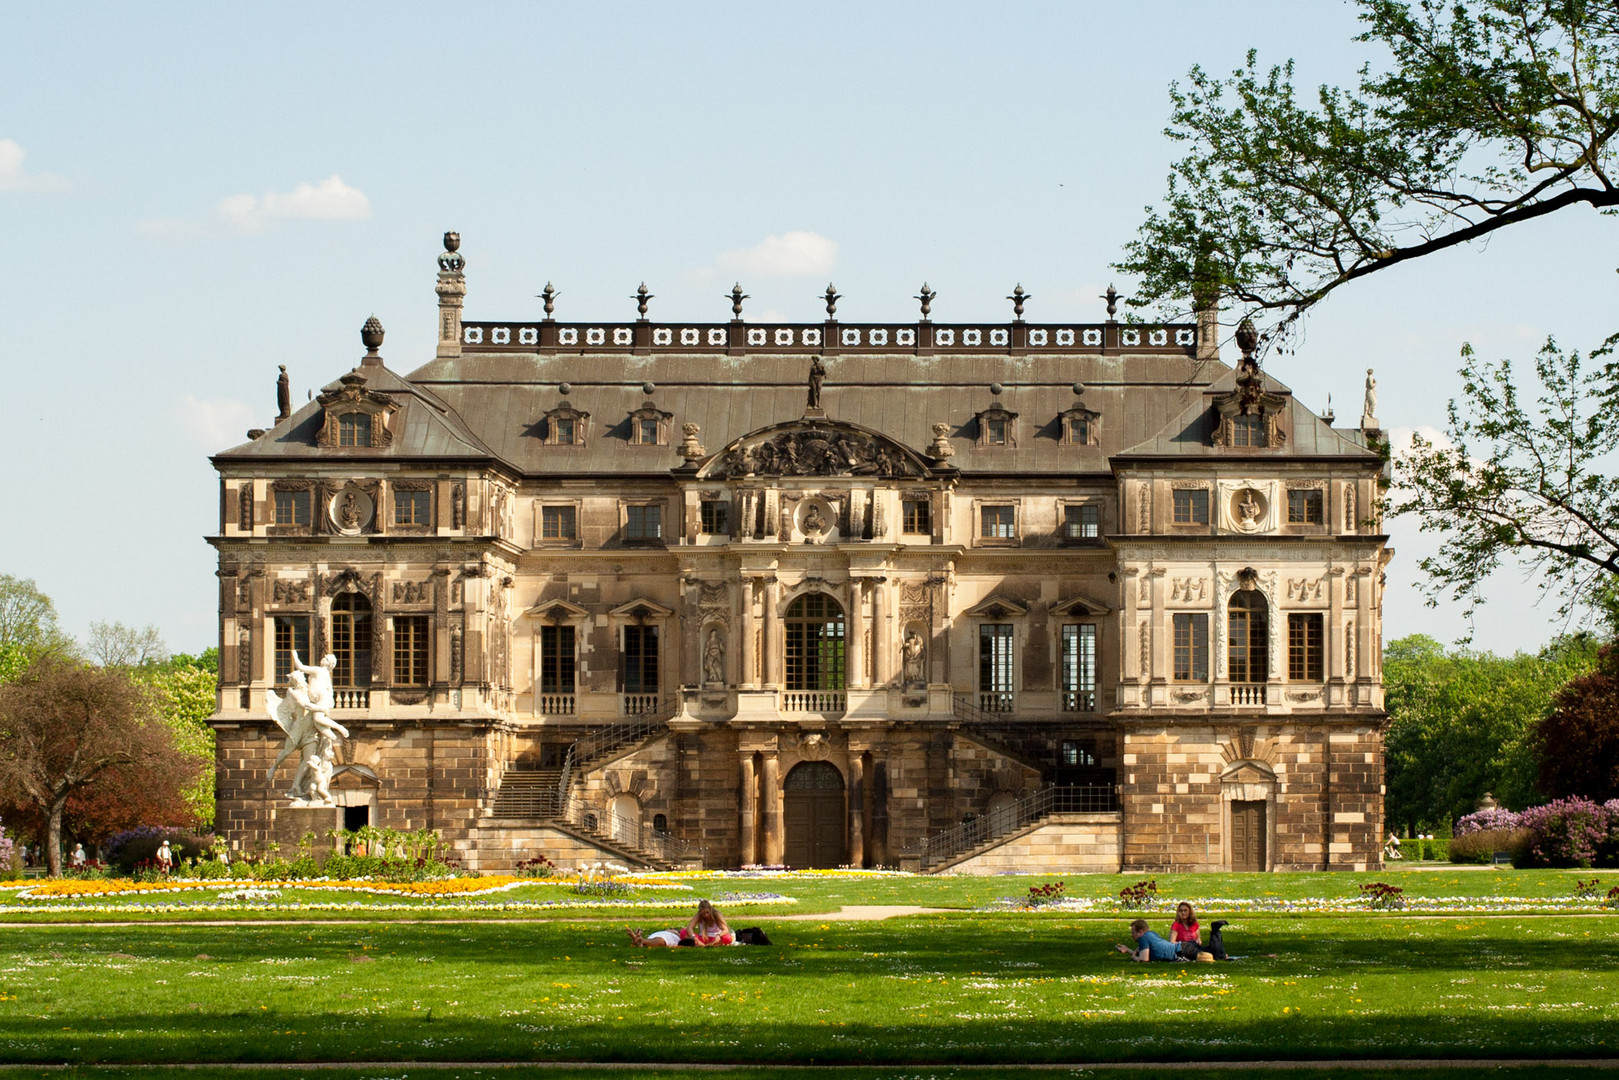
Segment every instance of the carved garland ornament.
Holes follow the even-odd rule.
[[[717,477],[764,476],[877,476],[886,478],[927,476],[927,470],[907,452],[890,440],[849,427],[829,425],[808,426],[775,433],[725,451],[707,471],[706,475]]]

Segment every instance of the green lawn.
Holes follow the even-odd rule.
[[[1619,1056],[1619,917],[1597,914],[1561,916],[1243,915],[1227,930],[1228,947],[1251,958],[1224,965],[1133,965],[1109,948],[1124,936],[1125,917],[960,912],[865,923],[739,918],[768,927],[776,947],[717,950],[632,950],[615,920],[446,924],[369,921],[339,926],[31,926],[0,929],[0,1062],[537,1060],[888,1064],[1167,1060]],[[1028,882],[820,882],[822,903],[961,901]],[[1238,884],[1308,891],[1301,876],[1236,879]],[[1318,892],[1340,879],[1313,877]]]

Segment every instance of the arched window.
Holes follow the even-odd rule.
[[[1235,594],[1230,601],[1228,611],[1230,680],[1235,683],[1262,683],[1267,681],[1268,628],[1265,599],[1258,591],[1245,590]]]
[[[785,653],[787,690],[805,690],[842,691],[845,687],[845,622],[843,610],[832,597],[822,593],[811,593],[800,597],[789,606],[785,622],[786,644]]]
[[[346,592],[335,598],[332,605],[332,652],[337,661],[333,676],[334,685],[342,687],[368,687],[371,681],[373,620],[371,605],[363,595],[355,592]]]

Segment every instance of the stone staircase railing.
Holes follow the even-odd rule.
[[[1118,811],[1119,803],[1116,788],[1105,785],[1046,787],[1009,806],[993,810],[955,828],[922,841],[918,849],[921,869],[926,871],[945,864],[1055,813],[1101,813]]]

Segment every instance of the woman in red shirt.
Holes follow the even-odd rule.
[[[1178,905],[1175,920],[1171,925],[1169,939],[1171,943],[1192,942],[1201,944],[1201,929],[1191,904],[1182,902]]]

